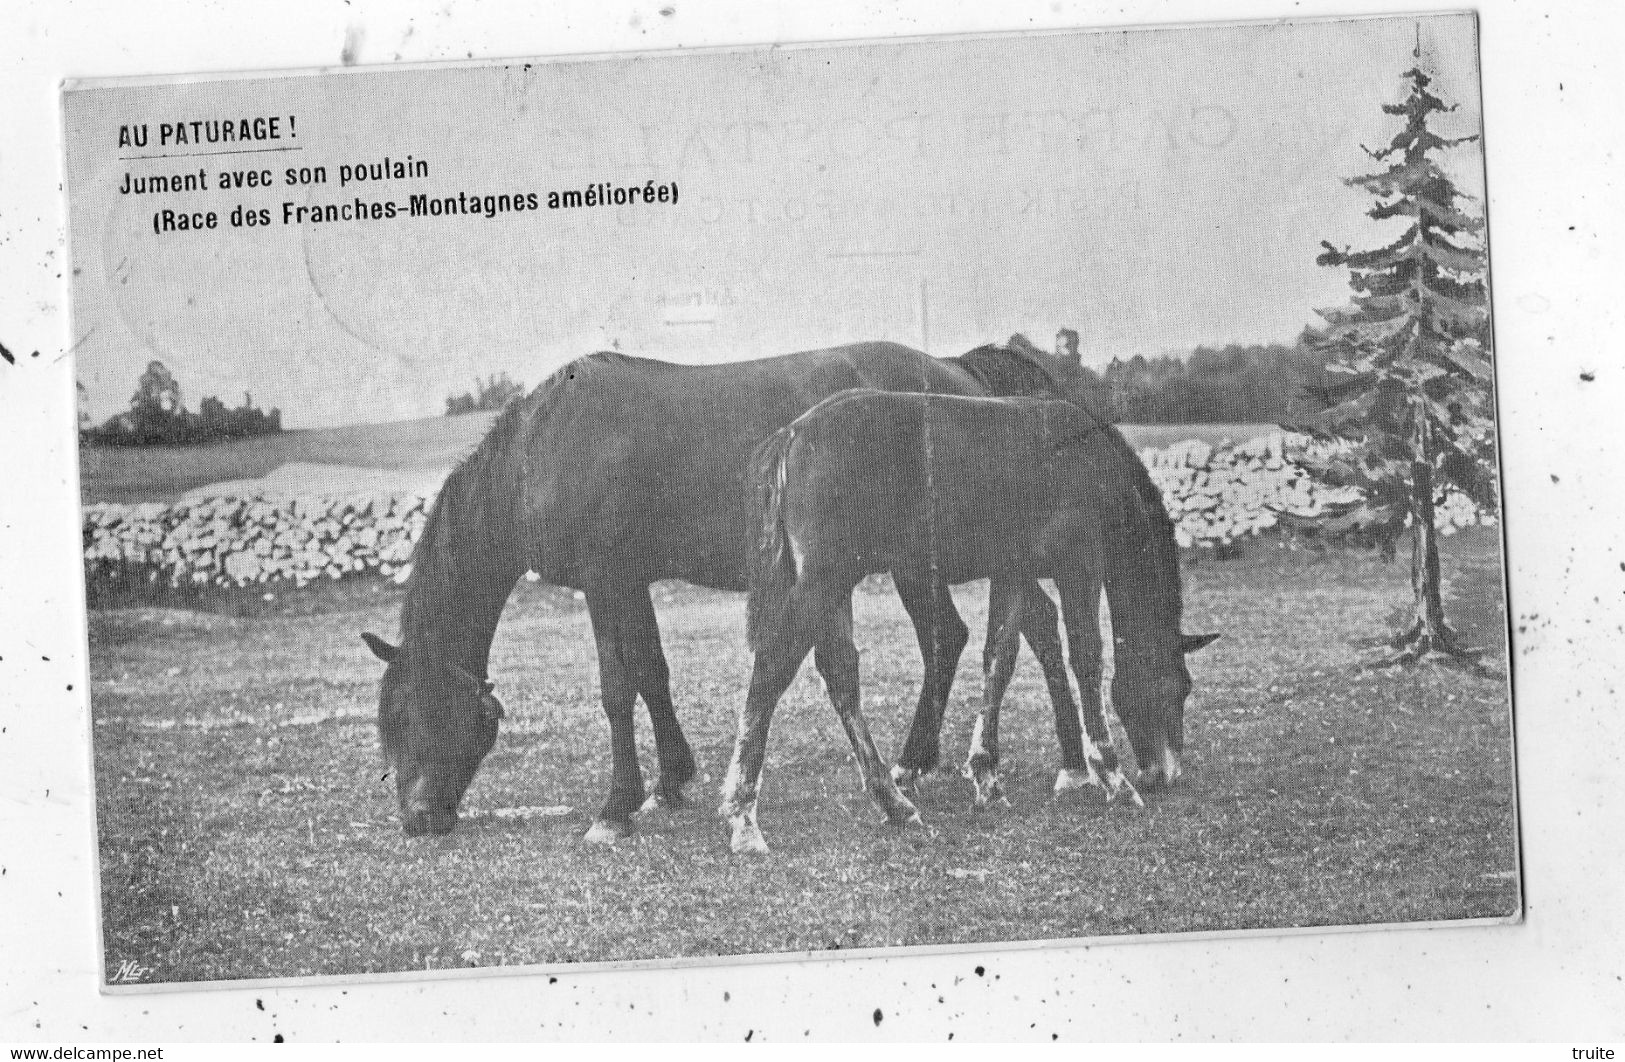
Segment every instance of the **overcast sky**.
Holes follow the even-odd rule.
[[[179,378],[189,408],[207,393],[282,409],[289,428],[435,415],[477,375],[504,371],[532,386],[564,361],[603,347],[684,362],[731,361],[868,338],[890,338],[946,355],[1022,330],[1047,347],[1059,325],[1079,329],[1086,363],[1228,342],[1290,341],[1318,307],[1345,301],[1345,275],[1313,264],[1322,239],[1369,246],[1380,233],[1361,213],[1370,203],[1341,179],[1372,168],[1359,146],[1385,144],[1397,123],[1378,108],[1399,98],[1418,36],[1438,93],[1461,108],[1439,124],[1451,136],[1480,129],[1475,31],[1470,15],[1437,18],[1009,37],[413,70],[78,89],[65,98],[74,324],[79,370],[97,421],[124,408],[144,365],[157,357]],[[500,215],[282,225],[282,205],[393,201],[458,194],[538,193],[544,209]],[[293,114],[298,134],[273,143],[300,151],[130,161],[121,157],[222,149],[156,144],[161,122]],[[548,211],[546,193],[595,182],[676,182],[681,198],[673,205]],[[338,166],[412,157],[429,163],[426,178],[338,187]],[[210,192],[121,195],[124,179],[196,171],[209,171]],[[160,209],[218,212],[218,230],[154,235],[151,216]],[[1455,149],[1448,164],[1466,192],[1483,193],[1477,144]],[[276,188],[219,191],[220,170],[271,167]],[[287,166],[327,166],[327,185],[289,189],[281,184]],[[231,228],[236,204],[270,210],[269,228]],[[147,124],[149,146],[119,148],[121,124]]]

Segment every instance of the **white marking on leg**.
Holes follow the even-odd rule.
[[[730,762],[728,770],[720,790],[723,803],[724,814],[728,814],[727,809],[738,802],[741,792],[742,785],[740,755],[738,747]]]
[[[1080,728],[1082,732],[1082,744],[1088,776],[1091,784],[1106,788],[1097,769],[1097,764],[1104,766],[1104,758],[1099,747],[1095,744],[1090,736],[1088,726],[1081,707],[1079,713]]]
[[[584,842],[597,845],[611,846],[628,834],[614,826],[602,820],[595,820],[583,837]]]
[[[1145,804],[1143,799],[1127,777],[1120,767],[1109,772],[1106,779],[1107,797],[1109,803],[1125,792],[1136,807],[1144,808]]]
[[[978,755],[986,756],[987,752],[984,742],[985,713],[978,713],[974,725],[970,748],[967,755],[966,768],[967,772],[971,770],[971,763]]]
[[[1091,738],[1084,711],[1080,708],[1079,713],[1079,720],[1081,732],[1081,740],[1086,761],[1091,763],[1101,761],[1103,758],[1098,747]],[[1092,766],[1089,773],[1094,774]]]
[[[912,788],[917,790],[923,775],[918,769],[894,765],[889,772],[894,784],[900,788]]]
[[[974,799],[974,805],[977,810],[985,809],[998,791],[998,786],[995,773],[990,770],[972,771],[971,778],[973,783]]]
[[[894,825],[905,827],[918,827],[923,825],[919,812],[913,803],[897,789],[894,785],[884,801],[878,801],[886,814],[888,821]]]
[[[984,808],[996,798],[1002,801],[1005,806],[1010,806],[999,781],[996,768],[984,768],[979,770],[969,769],[967,775],[973,782],[975,808]]]
[[[978,714],[974,726],[970,750],[961,774],[973,782],[975,808],[985,808],[995,796],[1008,805],[997,778],[996,768],[978,768],[976,764],[979,757],[985,760],[990,757],[984,741],[985,712]]]
[[[1168,745],[1164,744],[1161,751],[1161,767],[1164,777],[1165,784],[1171,785],[1182,773],[1182,768],[1178,754]]]
[[[1063,768],[1058,773],[1054,786],[1054,792],[1058,794],[1100,784],[1092,769],[1086,772]]]

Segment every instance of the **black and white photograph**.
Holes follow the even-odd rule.
[[[1451,14],[919,40],[69,84],[62,89],[102,973],[108,991],[191,983],[792,959],[806,955],[1446,924],[1506,932],[1523,917],[1477,18]]]
[[[0,11],[0,1045],[17,1057],[180,1059],[262,1042],[374,1055],[413,1042],[746,1042],[1201,1044],[1208,1053],[1301,1054],[1306,1044],[1409,1042],[1459,1056],[1609,1059],[1625,1048],[1620,875],[1625,492],[1619,491],[1622,74],[1611,53],[1625,20],[1603,1],[1488,0],[1455,12],[1379,0],[1033,0],[450,2],[446,0],[279,0],[277,5],[21,0]]]

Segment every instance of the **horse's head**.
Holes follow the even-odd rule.
[[[1182,772],[1180,759],[1184,746],[1184,706],[1193,685],[1183,657],[1216,640],[1217,634],[1192,635],[1180,634],[1167,644],[1152,648],[1130,648],[1120,639],[1115,643],[1112,703],[1132,746],[1144,780],[1148,785],[1171,784]]]
[[[387,665],[380,687],[379,730],[385,757],[395,778],[403,828],[408,835],[444,834],[456,827],[458,806],[482,761],[493,746],[504,711],[491,682],[475,676],[449,660],[425,659],[367,633],[361,635],[372,652]]]

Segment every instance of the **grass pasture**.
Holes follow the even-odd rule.
[[[241,616],[151,608],[94,610],[89,617],[106,975],[134,960],[152,981],[233,979],[505,965],[1512,916],[1519,909],[1509,708],[1504,680],[1427,667],[1389,672],[1355,671],[1361,643],[1393,621],[1409,596],[1407,567],[1362,552],[1290,550],[1262,540],[1229,561],[1196,554],[1187,573],[1187,629],[1225,634],[1191,663],[1197,688],[1187,713],[1188,775],[1140,811],[1085,795],[1054,802],[1048,793],[1059,758],[1037,664],[1025,652],[1004,713],[1002,770],[1012,807],[973,813],[968,783],[949,770],[930,777],[918,801],[930,830],[903,834],[884,827],[860,790],[845,738],[808,662],[775,717],[760,818],[774,855],[755,861],[732,857],[714,807],[749,669],[741,597],[667,585],[656,589],[680,716],[702,766],[692,804],[609,851],[579,841],[607,787],[610,759],[585,608],[565,592],[522,583],[499,630],[491,665],[510,715],[467,800],[474,810],[448,838],[408,839],[400,833],[372,722],[379,668],[356,636],[363,628],[394,635],[398,596],[385,587]],[[855,602],[867,716],[885,753],[898,748],[919,681],[918,649],[895,597],[864,589]],[[1448,609],[1459,630],[1505,672],[1498,537],[1476,528],[1444,541]],[[964,756],[976,701],[985,583],[955,591],[976,639],[965,655],[944,735],[944,762],[955,768]],[[646,772],[655,762],[645,717],[639,734]],[[510,808],[549,808],[528,818],[496,814]]]

